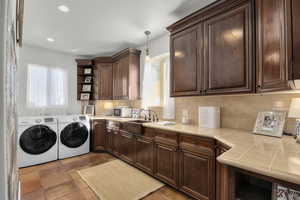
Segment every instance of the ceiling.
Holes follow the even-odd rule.
[[[24,28],[24,43],[41,47],[69,54],[87,56],[109,56],[119,50],[130,47],[137,47],[143,45],[145,42],[144,30],[148,30],[152,31],[151,38],[156,38],[167,33],[166,27],[187,15],[211,3],[216,0],[117,0],[25,0]],[[67,14],[56,9],[61,5],[66,5],[70,10]],[[54,38],[54,42],[47,41],[47,38]]]

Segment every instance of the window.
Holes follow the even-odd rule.
[[[145,60],[144,76],[143,85],[142,105],[145,109],[149,108],[158,107],[162,107],[162,113],[164,119],[175,119],[175,103],[174,98],[170,98],[170,59],[169,54],[162,54],[162,55],[155,57],[150,60]]]
[[[159,63],[153,62],[153,60],[147,59],[145,60],[144,71],[143,89],[142,100],[143,108],[147,109],[151,107],[161,106],[161,99],[160,92],[161,88],[160,83],[161,85],[160,76],[160,67]]]
[[[44,108],[55,107],[59,107],[66,106],[68,101],[67,80],[67,73],[63,69],[43,66],[32,64],[28,64],[27,83],[27,103],[28,107],[34,108],[35,107],[39,108],[46,107]]]

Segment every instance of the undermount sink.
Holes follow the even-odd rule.
[[[134,120],[130,121],[122,123],[121,128],[121,130],[134,134],[141,135],[143,130],[142,127],[144,122],[145,123],[149,122],[151,121],[141,120]]]

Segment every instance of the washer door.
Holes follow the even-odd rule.
[[[79,122],[75,122],[68,125],[61,131],[60,137],[61,143],[70,148],[76,148],[82,145],[87,141],[89,132],[88,131],[87,127],[83,124]]]
[[[44,125],[35,125],[25,130],[20,137],[19,142],[21,147],[23,151],[29,154],[35,154],[33,155],[41,154],[46,152],[52,147],[56,144],[57,138],[57,134],[52,130],[48,127]]]

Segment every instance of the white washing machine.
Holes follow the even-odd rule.
[[[24,167],[53,161],[58,159],[58,128],[57,119],[52,117],[20,117],[18,127],[18,149],[17,147],[18,155],[17,159],[18,161],[18,167]]]
[[[59,116],[58,118],[59,140],[59,151],[58,155],[59,159],[62,159],[88,153],[90,150],[90,126],[89,119],[87,116],[83,115],[68,115],[64,116]]]

